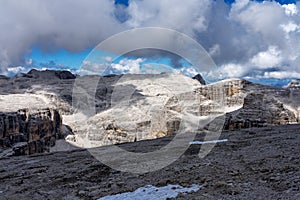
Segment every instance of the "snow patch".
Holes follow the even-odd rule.
[[[150,185],[143,187],[139,188],[133,192],[129,192],[115,195],[107,196],[97,199],[100,200],[113,200],[117,199],[128,200],[137,200],[141,199],[146,200],[154,200],[152,199],[160,200],[164,200],[168,198],[173,198],[177,197],[179,193],[186,194],[186,193],[195,192],[199,190],[200,186],[195,184],[190,187],[185,188],[179,185],[169,185],[162,187],[157,187]]]
[[[222,139],[224,140],[219,140],[205,141],[195,141],[189,143],[192,145],[197,145],[208,144],[221,143],[226,142],[229,140],[227,139]]]

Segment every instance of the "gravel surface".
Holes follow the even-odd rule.
[[[86,150],[81,149],[62,152],[56,152],[27,156],[4,158],[0,159],[0,200],[11,199],[95,199],[102,197],[127,192],[132,192],[141,187],[149,185],[161,187],[171,184],[189,187],[195,184],[201,186],[200,190],[186,194],[179,194],[176,199],[296,199],[300,199],[300,125],[279,126],[223,132],[220,139],[228,139],[228,142],[217,143],[215,147],[205,158],[201,159],[197,156],[201,145],[193,145],[174,163],[161,170],[140,175],[116,171],[99,162]],[[122,144],[122,148],[135,152],[149,152],[168,144],[172,138],[163,138],[156,140]],[[195,139],[200,142],[203,135],[199,133]]]

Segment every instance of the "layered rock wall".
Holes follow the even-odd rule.
[[[246,97],[242,108],[236,111],[227,114],[227,119],[225,125],[225,129],[229,130],[233,130],[245,128],[258,127],[263,127],[269,125],[278,125],[291,124],[298,123],[298,116],[293,112],[285,107],[283,103],[277,99],[271,96],[261,93],[249,93]]]
[[[12,147],[15,155],[27,155],[35,153],[40,153],[46,151],[49,147],[54,145],[57,138],[61,137],[62,120],[57,110],[51,109],[46,109],[31,111],[24,109],[16,112],[4,113],[0,113],[0,148],[8,148]]]

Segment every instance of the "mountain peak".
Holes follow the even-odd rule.
[[[197,80],[201,83],[199,84],[206,85],[206,83],[202,76],[199,74],[198,74],[191,79],[193,79]]]
[[[285,87],[290,88],[300,88],[300,80],[299,79],[297,80],[293,80]]]

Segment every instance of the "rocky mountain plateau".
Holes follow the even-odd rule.
[[[11,78],[0,76],[0,199],[96,199],[104,196],[133,191],[145,185],[164,186],[171,184],[179,184],[183,186],[200,185],[200,190],[186,194],[180,194],[175,198],[182,199],[300,199],[299,149],[300,81],[294,81],[284,88],[277,88],[253,83],[239,79],[231,79],[209,84],[199,74],[193,79],[178,73],[170,74],[144,75],[78,76],[66,71],[39,71],[34,69],[26,74],[19,74]],[[188,136],[195,133],[195,141],[226,139],[229,142],[219,143],[202,159],[198,155],[201,145],[192,144],[180,158],[170,165],[157,171],[144,174],[135,174],[117,171],[106,166],[91,155],[87,148],[95,149],[115,144],[131,152],[150,152],[162,148],[178,135]],[[117,152],[109,152],[109,156],[113,158]]]

